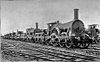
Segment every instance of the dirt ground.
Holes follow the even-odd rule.
[[[3,49],[2,51],[3,48],[10,49],[18,51],[20,51],[24,48],[27,48],[35,50],[35,49],[39,49],[49,51],[50,49],[50,53],[52,51],[53,52],[60,53],[66,55],[66,54],[70,56],[81,57],[81,58],[84,57],[92,60],[87,60],[83,59],[85,60],[78,58],[77,59],[73,57],[75,62],[100,62],[100,43],[96,44],[95,44],[91,46],[87,49],[81,49],[77,48],[73,49],[68,49],[56,47],[44,45],[37,44],[24,42],[19,41],[15,41],[11,40],[1,39],[2,42],[1,43],[1,53],[5,51]],[[31,62],[42,62],[40,61],[35,60],[35,59],[31,61],[29,58],[21,57],[23,56],[16,55],[16,57],[14,57],[10,55],[1,54],[1,62],[14,62],[18,61],[19,62],[28,62],[26,61]],[[32,48],[32,47],[36,47],[37,48]],[[55,61],[53,62],[57,62],[59,61]],[[69,62],[71,61],[66,61]]]

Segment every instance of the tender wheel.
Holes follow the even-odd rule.
[[[70,48],[73,46],[73,42],[70,40],[68,40],[65,45],[65,47]]]

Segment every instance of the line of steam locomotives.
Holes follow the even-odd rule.
[[[66,23],[60,23],[59,21],[46,24],[48,25],[48,28],[46,29],[42,29],[42,30],[38,28],[38,23],[36,23],[36,29],[30,28],[26,30],[26,33],[24,33],[21,31],[19,31],[11,33],[4,35],[4,38],[9,39],[18,40],[31,42],[35,43],[39,43],[47,45],[57,46],[69,48],[73,47],[77,47],[86,48],[91,44],[94,42],[98,42],[99,41],[98,37],[99,39],[98,33],[99,35],[99,31],[100,30],[96,29],[97,24],[89,25],[89,29],[87,30],[85,30],[84,23],[80,20],[78,18],[78,9],[74,9],[74,20]]]

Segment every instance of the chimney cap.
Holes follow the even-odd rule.
[[[38,23],[37,21],[36,23]]]
[[[80,10],[77,8],[73,9],[76,10]]]
[[[57,20],[57,23],[59,23],[59,20]]]

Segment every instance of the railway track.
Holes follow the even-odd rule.
[[[51,60],[46,58],[38,57],[38,56],[27,53],[23,52],[20,52],[13,50],[6,49],[5,52],[4,50],[2,54],[11,55],[12,57],[16,57],[17,55],[22,56],[25,58],[27,58],[37,60],[38,60],[51,61],[53,60]]]
[[[59,52],[61,53],[57,52],[55,54],[55,52],[51,50],[47,51],[49,50],[43,50],[45,49],[42,50],[34,50],[39,52],[46,54],[45,53],[49,55],[50,55],[61,58],[67,60],[75,61],[73,60],[77,59],[81,59],[94,61],[92,60],[95,58],[97,57],[86,56],[77,54],[74,54],[70,53],[72,54],[66,53],[66,54]],[[33,50],[35,49],[27,49],[29,50]],[[64,51],[63,50],[63,52],[64,52]]]
[[[8,48],[4,50],[8,51],[6,50],[18,53],[15,55],[19,55],[22,56],[26,58],[26,57],[30,59],[30,60],[35,58],[35,59],[39,60],[39,59],[43,60],[52,61],[73,61],[71,62],[76,61],[95,61],[95,59],[99,59],[99,58],[92,56],[84,55],[76,53],[70,52],[71,51],[67,52],[69,51],[59,50],[52,48],[52,45],[51,47],[47,47],[43,46],[44,47],[39,46],[35,46],[34,44],[34,46],[29,44],[28,43],[26,47],[25,44],[22,48],[22,50],[19,49],[19,51],[15,49],[11,49],[9,48],[8,50]],[[34,52],[40,53],[38,54],[34,54]],[[12,44],[14,43],[7,42],[7,43]],[[16,45],[20,44],[19,46],[22,45],[22,44],[19,43]],[[18,47],[17,45],[16,48],[17,47]]]

